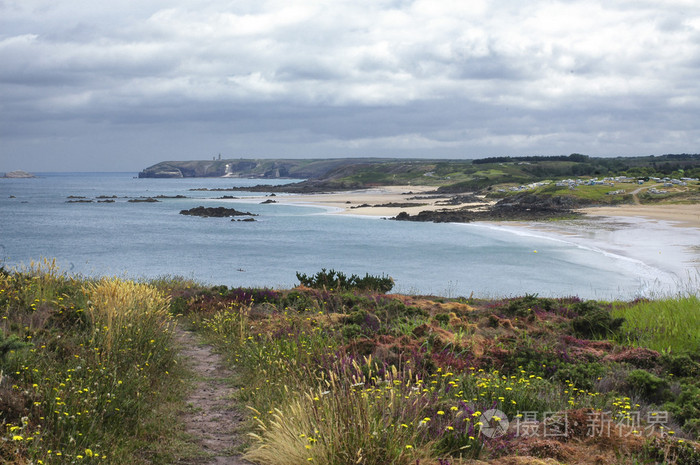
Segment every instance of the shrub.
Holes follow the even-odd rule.
[[[564,382],[570,382],[580,389],[593,390],[596,381],[604,374],[608,371],[606,367],[599,363],[594,362],[590,363],[566,363],[559,366],[555,374],[555,379]]]
[[[318,310],[318,303],[313,297],[304,292],[296,290],[292,290],[283,297],[280,301],[280,305],[285,309],[293,309],[299,312],[302,312],[308,310]]]
[[[624,318],[612,318],[610,312],[598,306],[588,305],[582,305],[577,309],[580,315],[572,320],[572,328],[574,333],[582,337],[591,338],[603,338],[615,334],[620,328],[624,322]],[[581,304],[588,304],[587,302]]]
[[[686,354],[678,355],[666,354],[661,357],[661,363],[668,372],[669,373],[675,376],[684,377],[698,377],[700,374],[700,364],[692,359]]]
[[[354,274],[348,277],[343,273],[333,270],[327,271],[324,267],[321,271],[312,276],[308,276],[299,272],[295,274],[302,285],[313,288],[332,289],[354,289],[366,291],[373,291],[383,293],[389,292],[393,287],[394,283],[392,278],[387,276],[374,276],[367,274],[362,278]]]
[[[675,419],[684,426],[684,429],[691,430],[697,427],[697,420],[700,419],[700,387],[692,385],[683,385],[679,396],[671,402],[664,403],[664,408],[673,414]]]
[[[29,347],[32,345],[21,340],[15,335],[6,336],[2,330],[0,330],[0,370],[8,354],[14,351]]]
[[[438,314],[434,316],[434,320],[441,324],[441,325],[446,326],[448,325],[450,320],[450,316],[447,314],[442,313],[444,314]]]
[[[348,334],[354,337],[361,335],[371,336],[379,331],[381,323],[377,316],[362,309],[357,309],[344,318],[343,322],[346,326],[342,329],[344,335]]]
[[[425,310],[417,307],[409,306],[398,300],[392,299],[383,299],[377,301],[376,306],[377,306],[376,313],[383,323],[388,326],[414,319],[417,317],[427,317],[429,313]]]
[[[640,347],[636,348],[628,348],[616,353],[605,356],[603,360],[607,362],[613,362],[628,363],[633,366],[639,368],[647,368],[645,369],[655,368],[660,357],[660,353],[649,349]]]
[[[644,446],[645,455],[656,463],[684,465],[696,465],[700,464],[700,451],[691,444],[666,438],[655,438]]]
[[[362,327],[358,324],[347,324],[342,328],[341,332],[344,338],[349,339],[354,339],[359,337],[363,335]]]
[[[638,393],[651,402],[657,402],[662,401],[670,395],[668,382],[649,372],[641,369],[637,369],[630,372],[627,377],[627,383],[630,391]]]

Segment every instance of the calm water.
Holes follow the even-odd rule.
[[[297,284],[295,272],[313,273],[324,267],[351,273],[389,274],[396,280],[395,291],[443,295],[512,296],[534,293],[544,296],[577,295],[584,298],[635,297],[650,289],[663,273],[634,261],[575,246],[567,242],[522,235],[478,225],[411,223],[330,214],[319,208],[275,204],[261,205],[260,199],[229,201],[215,199],[223,195],[252,196],[241,192],[192,192],[189,188],[247,186],[265,182],[258,180],[232,179],[134,179],[135,173],[81,173],[77,174],[43,174],[37,179],[0,179],[0,263],[11,268],[41,257],[54,257],[67,272],[85,275],[117,275],[143,279],[175,274],[208,283],[241,286],[289,287]],[[259,214],[255,222],[232,222],[228,219],[181,216],[178,211],[200,205],[230,207]],[[68,196],[96,197],[118,195],[115,203],[66,203]],[[157,203],[128,203],[126,197],[155,196],[186,195],[187,199],[165,199]]]

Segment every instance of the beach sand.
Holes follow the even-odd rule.
[[[478,203],[462,203],[454,205],[440,205],[439,203],[450,199],[455,194],[435,194],[435,188],[428,186],[385,186],[371,189],[315,194],[277,195],[276,200],[282,203],[325,207],[337,214],[347,214],[364,216],[393,217],[404,211],[413,215],[425,210],[450,209],[458,209],[466,206],[475,207],[489,204],[494,202]],[[415,204],[415,206],[386,206],[393,203],[406,204]]]
[[[668,221],[675,225],[689,227],[700,228],[700,204],[672,204],[668,205],[630,205],[611,207],[593,207],[580,210],[590,216],[623,217],[633,217],[644,218],[652,220]]]

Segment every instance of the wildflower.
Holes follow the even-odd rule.
[[[408,444],[404,447],[407,449],[412,449],[413,447],[412,445]]]

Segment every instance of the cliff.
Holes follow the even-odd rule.
[[[149,167],[139,173],[139,178],[174,178],[197,177],[238,177],[271,179],[278,178],[312,179],[322,177],[327,173],[349,164],[356,164],[377,163],[380,159],[223,159],[221,160],[165,161]]]

